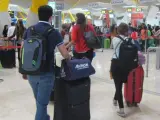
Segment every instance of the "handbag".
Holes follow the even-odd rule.
[[[146,61],[145,56],[142,54],[144,53],[138,52],[138,62],[140,66],[144,65]]]
[[[99,37],[95,35],[93,31],[89,30],[91,31],[85,32],[84,33],[84,38],[86,43],[88,47],[89,48],[94,49],[98,49],[102,48],[101,42],[99,38],[97,38]]]
[[[63,78],[65,80],[70,81],[77,80],[82,78],[89,77],[91,75],[95,74],[95,70],[91,64],[91,62],[88,58],[78,59],[74,59],[74,58],[70,60],[62,60],[61,71],[61,78]]]

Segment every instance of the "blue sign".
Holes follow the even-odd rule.
[[[64,10],[64,3],[56,3],[56,9],[59,10]]]
[[[56,3],[54,2],[48,2],[48,5],[52,7],[52,9],[56,9]]]

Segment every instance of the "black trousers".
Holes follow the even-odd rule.
[[[73,55],[74,55],[75,58],[80,59],[84,58],[85,57],[92,61],[93,59],[93,50],[90,50],[85,53],[78,53],[74,51]]]
[[[22,49],[18,48],[18,59],[20,63],[20,58],[21,58],[20,54],[21,50]],[[17,46],[21,46],[22,45],[17,43]]]
[[[123,100],[123,96],[122,91],[124,81],[127,79],[128,73],[122,70],[119,65],[119,61],[115,59],[113,59],[111,63],[111,70],[112,76],[114,80],[115,86],[116,91],[115,92],[114,100],[117,100],[119,105],[119,108],[124,108]]]
[[[122,83],[118,76],[114,76],[114,81],[116,90],[115,93],[114,100],[117,100],[119,105],[119,108],[124,108],[123,99],[122,89],[123,87],[123,81]]]

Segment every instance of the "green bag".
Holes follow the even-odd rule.
[[[151,36],[151,32],[152,31],[148,30],[148,36]]]
[[[110,39],[108,38],[104,40],[104,48],[108,49],[109,47],[110,49]]]
[[[150,39],[149,41],[148,39],[148,47],[155,47],[156,45],[155,44],[155,40],[154,39]]]

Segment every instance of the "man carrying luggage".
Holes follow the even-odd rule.
[[[31,86],[33,90],[34,96],[36,100],[36,106],[37,110],[36,113],[35,120],[50,120],[50,118],[48,114],[47,113],[47,106],[49,102],[51,92],[52,92],[54,81],[54,71],[53,67],[54,53],[55,47],[57,46],[60,52],[64,58],[69,59],[70,59],[70,56],[63,43],[63,40],[59,32],[54,29],[53,29],[47,34],[46,39],[47,46],[45,50],[46,50],[46,62],[48,67],[49,65],[49,71],[34,75],[28,74],[28,79]],[[32,27],[34,28],[36,33],[40,33],[37,35],[43,35],[47,29],[51,28],[51,24],[50,24],[52,21],[53,10],[50,6],[46,5],[39,7],[38,12],[39,22],[35,25]],[[23,60],[22,64],[22,65],[27,64],[31,64],[24,60],[23,59],[24,59],[31,60],[26,57],[29,54],[25,53],[24,53],[26,45],[33,44],[35,41],[32,40],[25,42],[25,40],[28,40],[31,35],[31,33],[33,38],[33,34],[31,32],[31,28],[30,28],[28,29],[27,29],[24,35],[24,49],[22,53],[24,54],[26,54],[26,56],[22,55],[22,59]],[[32,64],[30,65],[35,65],[36,67],[37,62],[33,59],[34,60]],[[36,53],[36,57],[35,55],[33,56],[38,58],[35,60],[39,59],[38,55]],[[38,39],[36,36],[32,39]],[[30,49],[34,50],[33,49],[33,45],[32,48],[30,46]],[[37,52],[38,51],[34,52],[37,53]],[[28,51],[31,52],[33,51]]]

